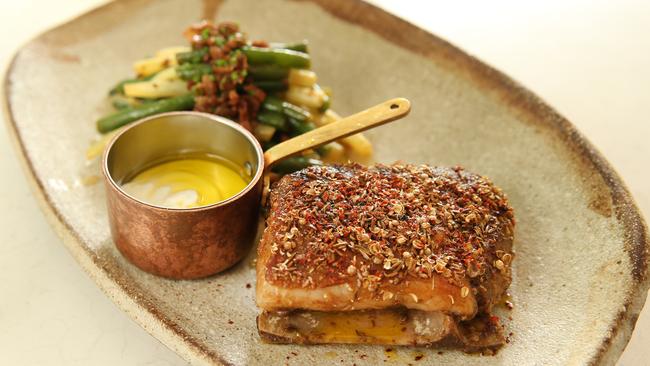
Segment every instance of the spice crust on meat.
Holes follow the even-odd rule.
[[[348,283],[358,289],[374,293],[378,297],[385,296],[382,290],[383,285],[393,286],[409,279],[432,279],[441,275],[449,282],[460,287],[460,296],[467,296],[470,290],[476,295],[493,276],[506,279],[505,289],[509,283],[514,220],[513,212],[504,193],[487,178],[465,171],[462,167],[449,168],[396,164],[366,168],[359,165],[314,166],[284,177],[273,188],[270,200],[270,217],[261,245],[269,245],[271,253],[265,266],[265,279],[278,287],[312,289]]]

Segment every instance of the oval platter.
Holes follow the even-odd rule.
[[[157,1],[135,0],[109,3],[37,37],[18,51],[7,72],[4,89],[6,120],[43,210],[73,256],[109,297],[151,334],[193,364],[269,365],[274,364],[352,364],[361,365],[421,363],[507,365],[533,365],[614,364],[625,347],[644,301],[648,285],[648,231],[627,189],[606,161],[567,120],[512,80],[435,36],[364,2],[345,0],[323,1],[251,0],[207,1]],[[87,164],[84,152],[94,135],[94,121],[106,111],[105,93],[115,81],[131,73],[131,62],[168,45],[183,44],[181,32],[189,24],[201,19],[236,20],[253,39],[310,41],[314,67],[322,83],[334,89],[334,108],[343,116],[394,96],[408,97],[414,106],[407,119],[369,132],[379,162],[404,161],[437,165],[460,165],[490,177],[509,195],[517,217],[514,276],[510,290],[515,309],[502,312],[511,340],[496,356],[468,355],[458,351],[400,348],[388,355],[383,347],[334,345],[309,347],[260,344],[255,325],[253,254],[224,274],[197,281],[172,281],[146,274],[125,261],[110,240],[102,184],[88,184],[99,171],[95,163]]]

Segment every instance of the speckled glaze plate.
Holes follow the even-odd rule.
[[[200,1],[173,0],[159,1],[134,0],[113,2],[47,32],[19,50],[5,77],[6,119],[42,207],[73,256],[105,292],[142,327],[193,364],[275,365],[284,363],[317,365],[337,363],[363,365],[415,363],[457,365],[479,362],[486,365],[533,365],[614,364],[628,341],[648,289],[648,240],[646,226],[626,188],[604,158],[562,117],[512,80],[440,39],[377,8],[355,0],[311,1],[254,0]],[[253,254],[224,274],[198,281],[171,281],[144,273],[123,259],[110,240],[102,184],[88,185],[88,176],[100,173],[96,164],[86,164],[84,152],[94,134],[94,121],[107,110],[105,98],[109,86],[131,72],[131,62],[164,46],[182,44],[181,31],[191,22],[213,17],[238,21],[251,37],[272,40],[310,40],[314,66],[324,84],[334,89],[334,109],[345,115],[395,96],[409,97],[414,107],[408,119],[369,132],[379,162],[400,160],[438,165],[460,165],[491,177],[509,195],[517,217],[512,295],[515,308],[505,315],[511,341],[495,356],[468,355],[460,352],[401,348],[388,355],[381,346],[311,346],[260,344],[255,325]],[[413,356],[420,351],[425,356],[418,362]]]

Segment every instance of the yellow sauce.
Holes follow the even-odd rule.
[[[198,207],[213,204],[227,199],[242,191],[248,183],[242,176],[241,171],[235,164],[223,159],[195,158],[180,158],[175,160],[164,162],[142,171],[128,182],[122,185],[122,189],[128,194],[137,199],[153,205],[171,208],[187,208]]]
[[[313,315],[317,320],[316,333],[323,334],[324,339],[332,341],[336,343],[351,343],[360,342],[363,337],[371,337],[378,343],[385,343],[390,344],[401,335],[405,332],[402,316],[395,312],[388,311],[375,313],[369,312],[359,312],[353,316],[344,312],[329,312],[317,313]]]

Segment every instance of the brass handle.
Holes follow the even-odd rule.
[[[271,148],[264,153],[265,167],[267,171],[272,165],[280,160],[297,154],[305,150],[311,149],[338,139],[352,135],[366,130],[398,119],[407,115],[410,111],[410,102],[404,98],[394,98],[347,117],[335,122],[316,129],[281,143]]]

